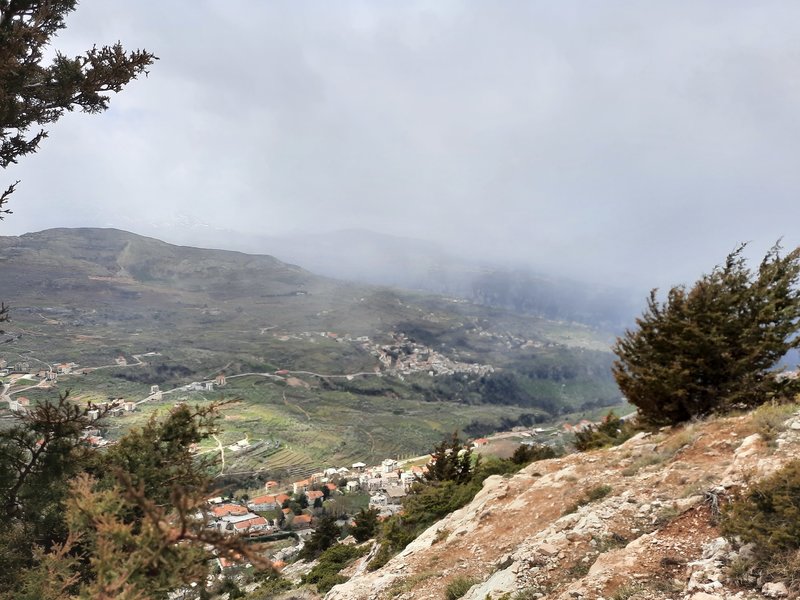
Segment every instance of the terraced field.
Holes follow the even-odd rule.
[[[225,472],[335,466],[422,454],[455,429],[481,433],[556,418],[571,410],[590,411],[617,403],[620,397],[608,372],[607,335],[590,328],[417,293],[364,286],[322,278],[270,257],[173,246],[122,231],[88,230],[55,230],[0,240],[0,284],[13,315],[0,349],[0,357],[10,364],[28,363],[33,370],[68,361],[99,370],[60,377],[55,390],[32,389],[24,393],[34,402],[68,390],[75,401],[143,400],[155,384],[165,391],[162,401],[141,403],[138,412],[113,419],[105,433],[111,439],[180,401],[201,404],[217,400],[234,400],[223,407],[219,443],[226,447],[247,438],[251,449],[226,452]],[[438,357],[447,364],[492,366],[492,371],[431,374],[425,368],[403,373],[378,360],[378,349],[388,361],[417,352]],[[175,389],[195,381],[206,381],[223,372],[229,377],[226,387],[206,393]],[[200,451],[216,451],[211,440]],[[127,366],[116,365],[118,357],[125,357]]]

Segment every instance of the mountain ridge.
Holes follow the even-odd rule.
[[[152,384],[176,388],[224,370],[228,376],[264,372],[271,377],[237,378],[224,391],[247,399],[231,418],[230,434],[270,439],[272,423],[280,423],[282,444],[293,444],[298,463],[317,464],[424,452],[441,438],[441,430],[468,429],[474,434],[559,416],[564,412],[595,410],[621,401],[609,372],[609,334],[587,327],[476,305],[458,299],[334,280],[268,256],[176,246],[116,229],[55,229],[0,240],[0,287],[13,312],[2,354],[9,364],[31,362],[30,357],[47,364],[76,363],[86,366],[113,364],[122,355],[130,365],[63,381],[75,394],[101,401],[109,397],[145,398]],[[311,372],[289,390],[275,371]],[[132,367],[135,355],[157,353],[145,366]],[[240,470],[261,468],[245,456]],[[38,388],[29,392],[34,400],[46,393]],[[335,379],[313,374],[335,374]]]

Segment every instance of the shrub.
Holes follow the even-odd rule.
[[[680,285],[670,289],[665,302],[658,302],[655,289],[651,292],[645,312],[637,321],[637,329],[626,331],[612,349],[618,358],[613,367],[613,374],[622,392],[645,419],[657,424],[673,424],[713,413],[754,406],[797,389],[797,382],[779,378],[772,368],[790,349],[800,347],[800,336],[796,335],[800,318],[800,292],[796,286],[800,273],[800,249],[795,249],[784,257],[780,257],[780,247],[776,244],[767,254],[754,274],[746,267],[743,244],[727,257],[725,263],[697,281],[690,290]]]
[[[567,507],[563,513],[565,515],[570,514],[578,510],[582,506],[603,498],[609,494],[610,494],[613,489],[610,485],[600,485],[586,491],[582,497],[578,499],[575,503]]]
[[[591,489],[584,495],[587,500],[586,504],[603,498],[610,494],[613,489],[610,485],[601,485]]]
[[[320,518],[312,535],[308,539],[299,555],[300,558],[305,559],[312,560],[334,545],[341,534],[341,530],[336,524],[336,519],[331,515],[326,515]]]
[[[458,576],[449,582],[445,591],[445,596],[446,600],[457,600],[465,595],[469,590],[477,581],[474,579],[462,576]]]
[[[334,586],[347,581],[346,577],[339,575],[341,570],[358,558],[366,554],[368,549],[350,545],[338,544],[327,549],[320,555],[317,563],[308,574],[302,578],[302,582],[316,585],[318,592],[324,594]]]
[[[769,562],[781,555],[800,549],[800,460],[796,459],[771,476],[753,485],[746,495],[723,508],[721,525],[725,534],[729,536],[739,536],[743,542],[756,544],[758,558],[764,563]]]
[[[377,531],[379,510],[375,509],[368,509],[362,508],[355,518],[355,525],[350,532],[358,542],[364,542],[373,537]]]
[[[588,427],[582,431],[576,432],[574,445],[578,451],[586,451],[620,444],[633,436],[636,430],[633,425],[616,416],[612,410],[606,416],[601,423],[594,425]]]
[[[627,600],[631,598],[635,595],[643,590],[643,587],[641,583],[629,583],[621,586],[617,589],[612,597],[612,600]]]
[[[558,456],[557,452],[551,447],[544,444],[520,444],[515,450],[510,460],[516,465],[526,465],[536,461],[554,458]]]
[[[753,412],[751,419],[756,433],[759,433],[764,440],[769,443],[774,442],[777,435],[786,429],[786,423],[792,412],[798,408],[796,404],[783,404],[769,403],[761,406]]]
[[[382,543],[375,555],[367,565],[367,571],[374,571],[382,567],[391,559],[395,552],[395,550],[387,543]]]

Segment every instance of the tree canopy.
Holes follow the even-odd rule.
[[[22,157],[35,152],[48,133],[41,127],[56,121],[66,112],[78,109],[88,113],[100,113],[109,107],[110,92],[120,92],[127,83],[144,73],[157,57],[145,50],[126,51],[119,42],[110,46],[93,47],[80,56],[69,57],[57,51],[50,62],[46,62],[46,55],[54,36],[65,27],[65,17],[77,7],[77,0],[0,0],[0,166],[4,169]],[[16,186],[14,182],[0,196],[0,218],[10,212],[4,205]]]
[[[453,481],[458,484],[467,483],[472,477],[475,466],[472,462],[472,450],[470,446],[463,444],[455,431],[451,437],[444,440],[435,447],[424,475],[425,480],[433,482]]]
[[[654,423],[676,423],[715,412],[754,406],[794,390],[797,382],[778,374],[773,368],[788,351],[799,346],[800,296],[797,286],[800,269],[800,247],[783,256],[777,243],[762,260],[757,271],[748,269],[742,245],[728,255],[724,263],[700,279],[689,289],[683,286],[671,287],[664,302],[657,300],[657,290],[652,291],[643,314],[636,322],[638,328],[626,331],[612,349],[618,357],[613,366],[613,374],[622,392],[644,418]]]
[[[171,590],[192,582],[204,582],[213,554],[267,565],[257,554],[257,548],[240,539],[208,528],[205,499],[212,487],[207,463],[192,454],[191,447],[216,432],[217,404],[195,409],[180,404],[161,420],[152,419],[122,437],[116,445],[102,452],[89,446],[82,434],[88,426],[97,426],[83,410],[63,396],[56,402],[44,402],[18,416],[16,424],[0,433],[0,599],[70,600],[76,598],[118,598],[129,600],[166,597]]]

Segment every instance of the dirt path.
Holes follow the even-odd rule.
[[[309,422],[311,421],[311,416],[307,411],[297,404],[290,404],[287,399],[285,392],[283,392],[283,401],[286,406],[290,408],[295,408],[302,412],[306,417]]]
[[[214,434],[212,434],[212,438],[217,442],[221,458],[221,469],[219,474],[220,476],[224,474],[225,464],[225,457],[224,448],[221,442],[218,437]]]

